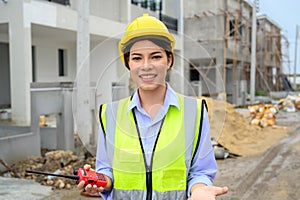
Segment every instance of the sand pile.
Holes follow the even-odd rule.
[[[243,155],[250,155],[264,152],[266,150],[275,143],[281,138],[288,133],[289,129],[285,127],[275,126],[277,127],[266,127],[262,128],[258,126],[252,125],[250,123],[250,118],[248,118],[244,115],[235,111],[233,105],[223,101],[214,100],[210,98],[200,97],[205,99],[207,103],[208,107],[211,129],[211,135],[213,139],[226,148],[231,151],[238,154]]]

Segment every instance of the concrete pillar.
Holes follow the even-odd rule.
[[[226,83],[224,81],[226,81],[226,71],[224,69],[224,65],[226,61],[225,59],[224,61],[224,54],[223,50],[219,50],[216,57],[215,79],[216,87],[216,91],[212,91],[214,94],[214,92],[219,93],[223,93],[227,92],[225,90]],[[224,79],[225,77],[225,80]]]
[[[90,59],[90,46],[89,23],[89,0],[79,1],[78,8],[78,21],[77,44],[77,72],[76,83],[77,91],[76,118],[76,125],[78,134],[81,140],[86,147],[90,148],[96,144],[95,140],[95,136],[92,127],[92,114],[90,106]]]
[[[180,44],[181,47],[179,48],[182,50],[175,50],[175,54],[174,52],[175,58],[174,62],[170,75],[170,82],[175,91],[176,91],[183,94],[187,94],[187,91],[184,91],[186,82],[184,76],[185,71],[184,66],[183,53],[183,45]],[[181,42],[180,40],[179,42]]]
[[[232,83],[233,91],[232,89],[233,94],[232,99],[232,103],[237,104],[235,105],[240,105],[242,100],[241,98],[242,98],[241,84],[242,72],[242,66],[243,68],[242,62],[237,61],[239,62],[237,62],[236,75],[236,79],[232,81],[233,85]]]
[[[74,128],[72,112],[72,97],[73,89],[70,87],[68,87],[67,86],[62,88],[62,95],[61,93],[62,103],[61,112],[62,113],[58,114],[58,118],[57,122],[58,124],[57,128],[60,130],[58,130],[57,139],[57,148],[60,149],[69,150],[74,151]]]
[[[10,62],[11,105],[12,113],[12,120],[16,123],[22,125],[30,125],[30,83],[32,80],[32,67],[31,44],[31,24],[26,22],[22,3],[15,3],[15,11],[11,14],[9,24],[9,40]]]

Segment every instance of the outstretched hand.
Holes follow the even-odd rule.
[[[190,198],[187,200],[215,200],[216,196],[222,195],[227,193],[228,192],[228,188],[226,187],[207,186],[206,186],[201,186],[203,187],[198,187],[194,189],[192,193]]]
[[[80,194],[86,196],[95,197],[99,197],[100,195],[99,193],[103,191],[105,189],[102,187],[98,187],[95,185],[91,186],[93,185],[89,184],[85,185],[85,181],[82,181],[78,183],[77,188],[79,190],[81,190]],[[93,170],[90,165],[86,164],[85,164],[83,168],[86,170]]]

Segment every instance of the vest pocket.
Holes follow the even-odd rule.
[[[168,170],[163,170],[162,175],[162,186],[164,190],[185,190],[186,186],[186,171],[181,169],[170,169]]]

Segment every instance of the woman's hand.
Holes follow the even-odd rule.
[[[222,195],[227,193],[228,192],[228,188],[226,187],[206,186],[200,185],[202,186],[194,187],[191,193],[191,197],[187,200],[215,200],[216,196]]]
[[[100,194],[98,194],[104,190],[104,188],[102,187],[98,187],[95,185],[91,186],[93,185],[89,184],[85,185],[85,181],[82,181],[78,183],[77,188],[77,189],[81,190],[81,195],[95,197],[100,196]],[[86,170],[93,170],[90,165],[86,164],[85,164],[83,168]]]

